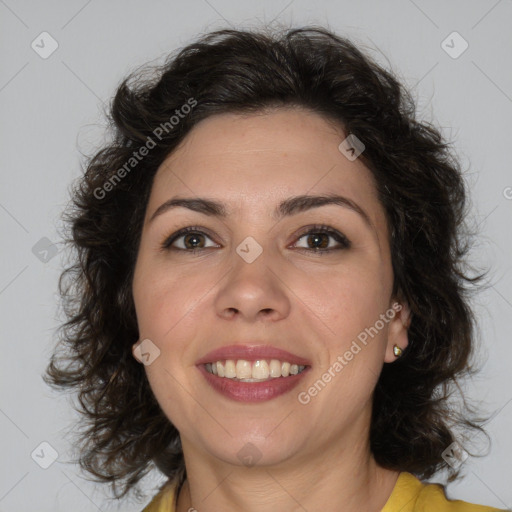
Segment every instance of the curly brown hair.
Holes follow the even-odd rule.
[[[377,463],[389,469],[410,472],[426,479],[442,468],[451,470],[450,480],[458,473],[447,465],[441,454],[456,438],[456,432],[484,431],[463,399],[463,413],[449,406],[449,398],[461,378],[472,372],[475,320],[468,294],[482,276],[469,277],[467,257],[471,237],[466,220],[467,194],[459,162],[438,129],[428,122],[417,121],[415,101],[392,72],[383,69],[352,42],[321,27],[306,27],[297,29],[245,31],[221,30],[207,34],[170,56],[162,66],[132,73],[118,88],[109,111],[113,140],[89,160],[85,172],[72,189],[72,202],[63,217],[72,230],[65,240],[73,250],[72,264],[63,271],[58,284],[67,320],[59,329],[60,337],[43,379],[51,386],[76,390],[85,421],[81,423],[79,464],[99,481],[110,482],[117,498],[137,489],[139,480],[156,465],[169,479],[186,475],[179,433],[164,414],[150,388],[143,366],[132,357],[132,346],[139,337],[132,292],[132,281],[146,206],[157,168],[199,121],[219,113],[255,113],[282,106],[299,106],[323,115],[363,141],[366,149],[360,157],[373,174],[389,227],[394,282],[393,295],[408,304],[412,313],[408,348],[397,362],[384,365],[374,395],[370,445]],[[179,123],[169,121],[179,114]]]

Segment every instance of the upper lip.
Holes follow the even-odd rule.
[[[204,364],[229,359],[233,360],[240,359],[251,361],[262,359],[276,359],[294,364],[306,366],[312,365],[309,360],[293,354],[285,350],[267,345],[234,344],[234,345],[221,347],[210,352],[196,362],[196,365]]]

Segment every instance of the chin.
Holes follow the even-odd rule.
[[[216,457],[227,463],[237,466],[253,467],[272,466],[279,465],[284,463],[301,449],[293,440],[289,432],[283,431],[283,435],[276,435],[276,431],[267,430],[266,438],[259,435],[248,435],[247,431],[243,434],[239,436],[233,435],[226,444],[210,446],[210,452]],[[230,451],[226,454],[226,446],[228,446]],[[271,440],[267,432],[271,432]]]

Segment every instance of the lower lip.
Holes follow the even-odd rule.
[[[260,402],[270,400],[291,391],[299,382],[310,367],[306,367],[301,373],[287,377],[273,378],[266,381],[252,383],[248,382],[235,381],[231,379],[217,376],[208,372],[202,363],[198,368],[213,389],[230,399],[241,402]]]

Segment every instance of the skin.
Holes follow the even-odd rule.
[[[399,473],[378,467],[369,449],[369,429],[373,391],[383,364],[394,362],[393,344],[406,348],[409,310],[406,304],[332,380],[304,406],[296,395],[312,386],[350,347],[352,342],[395,303],[388,228],[383,208],[378,199],[373,176],[359,158],[352,162],[337,149],[347,134],[317,113],[295,108],[248,115],[222,114],[202,120],[158,169],[149,200],[133,281],[133,293],[141,341],[149,337],[161,353],[146,369],[148,381],[164,413],[180,432],[188,476],[178,500],[178,512],[194,507],[200,512],[219,511],[303,510],[328,512],[379,511],[390,496]],[[246,340],[272,345],[311,360],[311,369],[295,390],[262,403],[243,403],[230,400],[214,391],[197,369],[195,361],[214,349]],[[276,204],[292,195],[337,193],[353,200],[367,213],[373,227],[369,227],[358,213],[340,205],[326,205],[277,220],[271,216]],[[209,197],[225,203],[229,215],[224,220],[180,207],[148,220],[160,205],[172,197]],[[313,224],[324,224],[346,235],[352,246],[319,256],[304,230]],[[185,226],[197,226],[208,235],[199,239],[200,252],[160,250],[160,243]],[[235,250],[248,235],[254,238],[264,251],[253,263],[247,263]],[[261,457],[254,466],[245,466],[236,454],[248,443],[255,445]],[[335,239],[323,235],[330,248],[339,246]],[[173,244],[184,248],[183,237]]]

